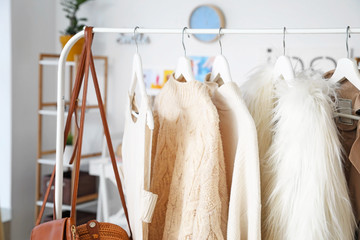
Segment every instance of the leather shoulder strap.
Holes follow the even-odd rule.
[[[80,128],[78,134],[76,156],[77,161],[75,162],[74,171],[75,171],[72,198],[70,218],[71,224],[76,226],[76,205],[78,190],[79,179],[80,165],[81,158],[82,144],[84,128],[85,115],[87,95],[88,85],[89,67],[91,50],[92,38],[92,28],[86,26],[85,30],[86,59],[85,57],[85,72],[83,88],[82,100],[81,109],[80,124]]]
[[[121,180],[119,174],[112,143],[109,130],[105,112],[103,103],[99,86],[95,70],[95,66],[94,64],[93,57],[91,54],[91,59],[90,66],[96,94],[100,111],[102,121],[104,129],[104,133],[106,138],[107,143],[110,157],[112,164],[119,193],[121,201],[127,221],[129,228],[130,234],[131,232],[130,223],[125,198],[123,191]]]
[[[82,143],[84,127],[86,100],[89,72],[89,67],[90,67],[95,90],[96,94],[101,117],[104,130],[104,134],[107,142],[109,153],[113,168],[120,197],[127,221],[129,228],[131,234],[130,223],[126,203],[118,170],[112,143],[109,129],[106,117],[105,111],[97,78],[93,56],[91,51],[92,37],[92,28],[88,27],[85,30],[86,59],[85,62],[85,72],[82,101],[81,108],[80,125],[78,137],[76,147],[77,148],[76,152],[78,161],[76,161],[75,172],[74,188],[73,193],[71,214],[70,218],[72,223],[76,222],[75,218],[76,202],[77,193],[78,189],[79,173]]]

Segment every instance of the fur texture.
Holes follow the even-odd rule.
[[[302,75],[289,84],[283,80],[277,82],[275,92],[275,107],[273,111],[273,118],[270,124],[273,128],[273,138],[271,146],[262,163],[266,172],[263,174],[269,178],[262,182],[263,196],[266,200],[263,213],[263,237],[267,240],[349,240],[353,239],[355,224],[342,167],[341,156],[341,147],[333,117],[334,106],[331,98],[334,94],[334,89],[329,83],[316,76]]]
[[[270,146],[272,140],[271,125],[272,112],[274,107],[274,80],[272,77],[273,67],[266,65],[258,68],[254,69],[248,81],[242,85],[243,95],[245,101],[254,120],[258,134],[259,152],[260,161],[263,159]]]
[[[272,131],[271,133],[272,125],[272,115],[274,107],[274,94],[275,79],[272,77],[273,73],[273,67],[269,65],[265,65],[254,69],[249,79],[242,87],[244,99],[253,118],[256,126],[259,149],[260,172],[261,194],[261,202],[262,206],[261,211],[261,222],[264,222],[265,211],[264,207],[266,203],[267,198],[264,194],[264,187],[270,177],[266,175],[270,172],[267,168],[266,160],[265,156],[268,151],[272,141]],[[264,230],[262,227],[261,231],[261,235],[264,236]]]

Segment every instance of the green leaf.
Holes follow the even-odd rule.
[[[87,2],[92,1],[90,0],[61,0],[60,4],[64,7],[63,8],[62,10],[66,13],[65,16],[69,20],[69,24],[65,31],[65,33],[70,35],[75,34],[79,31],[83,30],[84,24],[80,24],[80,22],[84,22],[88,20],[87,18],[77,18],[76,15],[81,5]]]
[[[76,9],[72,6],[66,5],[62,5],[71,11],[74,11]]]
[[[76,2],[80,5],[88,1],[89,0],[76,0]]]
[[[66,34],[68,35],[72,35],[76,34],[76,33],[73,28],[69,26],[65,31]]]
[[[64,11],[70,14],[73,12],[66,8],[63,8],[63,12]]]
[[[69,133],[66,140],[66,145],[72,145],[73,143],[73,135],[70,133]]]

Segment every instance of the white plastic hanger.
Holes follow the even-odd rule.
[[[290,58],[285,55],[285,35],[286,29],[284,26],[283,39],[283,56],[280,56],[277,60],[274,66],[274,77],[277,78],[282,76],[285,80],[285,81],[289,82],[291,80],[295,78],[295,76],[292,64],[290,60]]]
[[[216,56],[212,67],[212,71],[210,77],[210,81],[214,81],[215,77],[216,78],[219,74],[220,76],[224,82],[231,82],[232,80],[229,65],[227,59],[223,56],[222,52],[221,35],[221,26],[219,29],[219,39],[220,51],[220,55]]]
[[[136,84],[140,85],[139,86],[141,96],[145,103],[149,106],[148,98],[144,81],[143,74],[142,63],[141,58],[138,52],[138,47],[135,34],[136,34],[136,29],[140,27],[135,27],[134,32],[134,36],[136,47],[136,52],[134,55],[133,62],[132,75],[130,87],[129,92],[129,96],[134,96],[134,93],[136,88]],[[154,120],[152,112],[150,106],[149,108],[148,106],[147,118],[147,124],[149,128],[149,129],[153,130],[154,128]],[[136,114],[135,117],[137,117]]]
[[[180,76],[183,76],[187,82],[194,81],[195,81],[195,78],[192,69],[191,61],[186,55],[186,50],[184,42],[184,33],[187,28],[188,27],[184,27],[183,29],[182,36],[182,43],[184,50],[184,56],[183,56],[179,58],[175,72],[175,78],[180,78]],[[190,37],[189,34],[188,37]]]
[[[336,83],[340,81],[344,78],[345,78],[351,82],[356,88],[360,90],[360,76],[358,68],[356,63],[355,60],[351,59],[350,58],[348,43],[349,36],[350,37],[351,37],[349,33],[350,26],[348,26],[346,32],[346,42],[347,58],[343,58],[339,60],[338,59],[337,66],[334,73],[330,79],[328,80],[332,82],[332,83]]]

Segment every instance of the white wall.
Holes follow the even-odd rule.
[[[0,130],[1,134],[0,143],[0,151],[1,155],[0,166],[0,182],[3,184],[0,184],[0,207],[5,208],[11,208],[11,144],[12,140],[11,133],[11,23],[10,21],[11,17],[10,0],[2,0],[0,3],[0,32],[2,33],[0,39],[0,50],[1,54],[0,63],[0,71],[1,75],[0,82],[0,98],[2,113],[0,119]]]
[[[289,28],[314,28],[319,27],[330,28],[339,27],[344,28],[348,25],[355,27],[360,27],[360,2],[356,0],[307,0],[297,1],[275,0],[271,1],[261,0],[244,1],[232,0],[214,0],[210,1],[198,0],[167,1],[155,0],[150,1],[142,0],[125,1],[107,0],[87,2],[78,16],[89,17],[88,24],[99,27],[133,27],[138,26],[146,28],[181,28],[187,25],[190,12],[198,5],[208,3],[218,5],[223,11],[226,18],[226,28],[281,28],[285,26]],[[131,45],[119,45],[115,42],[117,37],[113,34],[96,34],[94,42],[94,53],[109,55],[110,70],[109,75],[109,108],[111,127],[114,131],[122,132],[124,106],[126,102],[126,93],[130,80],[131,62],[135,47]],[[240,83],[244,81],[249,70],[265,60],[266,50],[269,47],[275,48],[282,52],[282,36],[242,36],[228,35],[223,37],[223,53],[228,59],[234,80]],[[323,54],[332,53],[338,57],[345,56],[345,36],[317,35],[309,35],[303,36],[293,35],[287,37],[287,53],[307,58],[317,56],[313,53]],[[144,66],[159,67],[174,67],[179,56],[183,54],[180,35],[151,35],[151,44],[139,46]],[[204,44],[193,38],[186,41],[188,55],[216,55],[220,52],[218,43]],[[57,4],[56,19],[56,33],[65,27],[67,23],[59,4]],[[355,47],[360,38],[358,35],[350,39],[350,46]],[[56,48],[60,51],[59,44]]]
[[[37,116],[38,82],[38,60],[40,52],[44,52],[53,53],[55,49],[55,37],[54,33],[55,19],[55,5],[54,1],[42,0],[11,0],[12,28],[12,94],[12,198],[12,210],[11,237],[15,240],[22,240],[29,239],[30,233],[34,223],[35,183],[36,158],[37,142]]]

